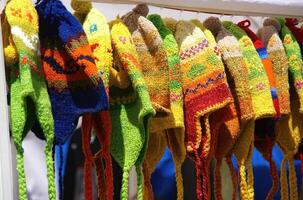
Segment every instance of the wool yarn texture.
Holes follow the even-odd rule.
[[[177,200],[183,200],[183,182],[181,170],[182,164],[184,161],[186,154],[186,150],[184,144],[184,121],[183,104],[182,81],[182,76],[181,72],[178,45],[171,31],[165,26],[163,21],[160,16],[156,14],[148,15],[148,18],[155,26],[159,32],[163,41],[163,46],[167,56],[169,68],[169,79],[170,101],[170,114],[166,117],[152,119],[149,126],[150,130],[148,147],[145,159],[145,164],[143,168],[144,174],[146,175],[144,179],[146,192],[144,192],[145,199],[153,199],[150,180],[151,174],[162,157],[166,147],[167,146],[170,150],[172,154],[175,166],[175,174],[177,190]]]
[[[300,46],[301,50],[301,54],[303,54],[303,31],[302,27],[297,27],[298,23],[298,19],[292,18],[285,18],[285,24],[289,29],[292,33],[295,39],[296,39]]]
[[[110,105],[110,113],[112,121],[112,129],[110,150],[113,157],[117,162],[123,171],[123,175],[121,193],[121,199],[128,199],[128,180],[130,171],[133,166],[136,166],[137,176],[137,187],[138,193],[137,200],[143,200],[143,188],[141,168],[147,147],[148,129],[149,119],[156,114],[152,106],[147,87],[144,80],[138,54],[130,32],[125,24],[119,18],[110,23],[114,63],[110,70],[109,91]]]
[[[303,113],[303,65],[302,56],[299,45],[289,28],[285,25],[285,20],[281,18],[279,18],[279,23],[281,27],[280,33],[288,60],[289,70],[290,76],[294,85],[295,90],[299,98],[300,105],[299,109],[300,113]]]
[[[19,200],[27,200],[26,182],[24,168],[22,141],[37,120],[41,127],[46,140],[45,153],[48,184],[48,197],[52,200],[56,199],[55,185],[53,164],[52,153],[52,149],[54,137],[54,123],[51,108],[50,99],[49,99],[39,56],[39,39],[38,16],[34,6],[31,1],[27,0],[22,1],[18,0],[12,0],[7,2],[4,13],[7,20],[6,23],[9,32],[12,35],[6,34],[10,37],[3,40],[9,43],[8,47],[12,49],[6,52],[5,56],[10,56],[6,60],[9,65],[10,71],[10,118],[12,135],[16,148],[17,166],[19,185]]]
[[[148,8],[146,4],[138,4],[133,10],[123,16],[122,19],[128,28],[132,35],[133,40],[137,50],[142,68],[142,72],[144,76],[152,102],[154,107],[157,112],[156,117],[160,117],[167,116],[170,111],[170,107],[169,80],[169,69],[167,60],[167,56],[164,49],[162,40],[160,35],[157,29],[146,17],[148,13]]]
[[[94,155],[95,161],[95,168],[97,172],[98,184],[98,196],[100,199],[105,196],[107,200],[113,198],[113,181],[111,157],[109,152],[110,142],[111,126],[109,112],[107,109],[98,113],[92,114],[84,114],[82,122],[82,136],[83,150],[85,158],[84,169],[84,187],[85,199],[89,200],[93,200],[92,189],[92,176],[93,156],[90,149],[90,141],[91,133],[93,129],[102,147],[102,149]],[[78,16],[82,19],[83,27],[92,51],[93,57],[97,66],[98,74],[102,79],[108,95],[109,90],[108,86],[109,76],[109,69],[113,63],[111,43],[109,26],[108,25],[105,16],[96,9],[92,8],[89,10],[82,11],[83,8],[90,8],[91,1],[81,2],[81,7],[77,6],[78,0],[72,0],[71,4],[74,8]],[[105,173],[103,174],[101,159],[104,158],[105,169]],[[104,194],[104,189],[105,187],[106,194]]]
[[[207,162],[210,151],[211,139],[209,121],[209,115],[213,112],[224,107],[232,102],[231,94],[228,88],[225,76],[224,67],[217,55],[218,52],[210,45],[203,31],[192,23],[187,21],[176,21],[170,18],[165,20],[165,22],[174,33],[175,38],[179,46],[180,51],[179,54],[182,73],[183,73],[182,80],[184,100],[185,126],[185,142],[188,152],[192,154],[195,161],[197,181],[196,186],[197,198],[200,199],[203,197],[207,199],[209,196],[210,185],[209,184],[209,170],[207,167]],[[203,187],[201,190],[201,176],[203,174]],[[205,131],[202,136],[202,129]]]
[[[283,112],[285,114],[285,99],[283,98],[286,90],[286,95],[288,96],[287,89],[285,90],[281,85],[284,86],[285,82],[281,83],[281,75],[284,79],[285,75],[285,69],[283,72],[284,67],[286,68],[286,76],[287,74],[287,66],[282,66],[281,68],[281,63],[286,63],[282,60],[286,58],[283,48],[282,42],[280,42],[280,47],[282,47],[282,51],[277,53],[281,53],[281,58],[275,59],[275,54],[272,53],[272,48],[264,45],[264,43],[267,44],[262,35],[257,36],[255,33],[250,30],[250,20],[244,20],[240,22],[239,21],[238,26],[242,28],[252,40],[264,67],[269,81],[271,94],[276,113],[276,116],[273,118],[264,118],[256,120],[255,125],[255,139],[254,144],[256,148],[260,151],[262,155],[269,164],[270,172],[272,179],[272,185],[265,199],[273,199],[279,188],[279,180],[277,167],[272,159],[272,151],[275,144],[275,134],[274,126],[275,128],[275,123],[280,117],[280,108],[279,104],[280,102],[278,97],[281,97],[282,96]],[[279,87],[279,92],[285,92],[281,96],[277,95],[276,76]],[[276,46],[279,46],[279,40],[278,43]]]
[[[224,27],[228,30],[238,39],[242,52],[243,52],[244,60],[249,70],[249,79],[248,83],[250,88],[249,89],[252,99],[253,107],[255,115],[255,120],[263,118],[272,117],[276,114],[273,104],[270,92],[270,87],[269,82],[267,78],[266,73],[261,60],[257,52],[251,39],[247,36],[246,32],[236,25],[229,21],[223,22]],[[245,128],[244,133],[247,137],[243,138],[249,145],[243,145],[244,143],[234,148],[241,149],[243,150],[235,152],[235,156],[238,158],[237,161],[239,166],[240,182],[240,189],[241,197],[245,199],[254,199],[253,176],[251,161],[254,139],[254,121],[250,121]],[[247,169],[247,175],[246,172],[246,167]]]
[[[210,17],[203,22],[204,27],[205,27],[211,31],[216,39],[218,48],[222,56],[223,61],[225,65],[227,75],[230,88],[234,98],[234,104],[232,104],[224,110],[215,112],[217,116],[213,118],[216,125],[214,130],[219,133],[218,134],[217,146],[215,156],[217,163],[215,167],[215,176],[214,193],[216,199],[223,199],[221,189],[222,185],[221,180],[220,168],[223,158],[227,160],[231,161],[232,149],[238,138],[238,142],[243,141],[241,131],[249,120],[253,119],[254,115],[250,93],[245,92],[249,90],[247,85],[248,79],[248,69],[245,64],[240,46],[236,38],[224,28],[218,18]],[[232,199],[236,199],[237,178],[232,166],[231,172],[233,185],[234,186]],[[228,114],[226,115],[222,115],[223,112]]]

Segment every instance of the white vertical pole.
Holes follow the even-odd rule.
[[[12,161],[12,157],[11,144],[9,130],[9,120],[7,100],[7,93],[6,84],[5,71],[4,56],[3,51],[2,28],[0,24],[0,200],[13,200],[13,180]]]

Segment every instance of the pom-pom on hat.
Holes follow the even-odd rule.
[[[237,139],[238,139],[237,143],[241,143],[247,141],[242,139],[242,134],[241,130],[246,126],[246,123],[254,118],[254,114],[252,106],[252,102],[250,94],[248,91],[248,69],[245,64],[240,46],[236,38],[224,28],[218,18],[210,17],[203,22],[204,26],[211,31],[216,39],[218,48],[222,56],[228,76],[229,85],[234,98],[235,103],[223,110],[216,111],[216,115],[213,119],[214,124],[213,129],[219,134],[216,143],[217,148],[215,153],[215,157],[217,162],[215,169],[215,180],[214,189],[216,198],[222,199],[221,183],[220,164],[224,156],[229,161],[231,161],[232,149]],[[233,195],[233,199],[236,199],[237,177],[233,174],[235,173],[233,169],[231,169],[232,179],[234,188]],[[222,115],[223,112],[228,114],[226,115]],[[250,142],[246,145],[249,146]]]
[[[196,171],[197,181],[196,185],[197,197],[199,199],[209,197],[210,186],[208,181],[209,177],[207,166],[208,154],[209,156],[211,139],[209,123],[209,115],[213,112],[227,105],[232,102],[232,98],[226,82],[224,67],[220,59],[218,59],[217,52],[207,39],[203,31],[192,23],[187,21],[176,21],[170,18],[165,20],[165,22],[171,30],[175,30],[174,35],[180,50],[179,54],[180,58],[181,70],[183,74],[182,80],[184,100],[185,126],[185,142],[188,152],[192,153],[196,164]],[[203,172],[203,191],[201,189],[201,176]],[[205,130],[205,134],[202,134],[202,130]],[[203,165],[201,162],[202,158]]]
[[[19,200],[27,200],[26,182],[24,169],[22,141],[37,120],[41,127],[46,140],[45,153],[48,184],[48,199],[55,200],[56,198],[52,151],[54,136],[54,123],[51,108],[50,100],[48,95],[43,72],[41,65],[39,53],[39,38],[38,15],[31,1],[27,0],[22,1],[16,0],[10,0],[6,5],[4,13],[6,19],[3,23],[6,34],[4,34],[5,60],[10,72],[9,84],[10,88],[10,120],[12,132],[12,137],[16,147],[17,167],[19,183]]]
[[[120,19],[115,19],[111,24],[111,36],[113,48],[114,65],[110,69],[109,93],[110,95],[110,113],[113,127],[111,137],[111,154],[123,171],[123,175],[121,193],[121,199],[128,199],[128,182],[130,170],[134,166],[136,167],[137,175],[137,185],[138,193],[137,200],[143,200],[143,189],[141,168],[144,158],[148,140],[148,126],[150,117],[154,116],[155,112],[152,106],[145,82],[141,70],[142,70],[136,49],[130,33],[126,26]]]

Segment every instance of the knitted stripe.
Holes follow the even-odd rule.
[[[12,49],[10,51],[17,54],[5,54],[5,56],[10,56],[6,60],[10,68],[10,110],[10,120],[12,132],[12,136],[16,147],[17,155],[17,167],[19,182],[19,199],[23,200],[27,199],[26,183],[24,169],[22,141],[34,124],[35,120],[38,120],[46,140],[45,153],[47,174],[48,186],[48,196],[50,200],[56,199],[52,153],[52,149],[54,134],[54,125],[50,102],[39,58],[38,51],[39,42],[38,35],[38,18],[37,13],[31,1],[26,0],[24,1],[12,0],[7,3],[4,11],[7,21],[5,21],[6,27],[12,29],[6,31],[7,35],[4,41],[8,41]]]
[[[110,111],[111,118],[113,127],[120,127],[120,129],[112,129],[110,150],[112,155],[122,169],[123,171],[123,175],[121,193],[121,199],[128,199],[128,184],[129,172],[132,166],[136,165],[137,169],[142,164],[147,144],[148,128],[148,124],[149,118],[155,114],[155,112],[152,107],[144,80],[140,70],[141,68],[135,47],[131,38],[131,34],[121,20],[117,19],[111,23],[111,36],[113,47],[114,64],[110,71],[110,76],[109,89],[111,106]],[[130,102],[128,101],[124,102],[119,100],[127,100],[123,97],[133,96],[132,93],[136,94],[134,99]],[[141,184],[138,188],[138,192],[142,192]],[[137,184],[143,183],[140,179]],[[133,90],[128,90],[129,85]],[[138,194],[138,196],[142,197],[142,194]],[[119,90],[119,93],[114,92]]]

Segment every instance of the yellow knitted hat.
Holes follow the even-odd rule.
[[[183,200],[183,182],[182,178],[181,167],[186,155],[186,152],[184,142],[184,126],[183,105],[182,82],[182,74],[180,68],[179,50],[178,45],[172,33],[164,24],[160,16],[155,14],[147,16],[148,18],[155,26],[158,30],[163,40],[163,46],[168,58],[169,70],[169,81],[171,113],[167,117],[153,118],[150,123],[149,143],[145,159],[145,164],[143,170],[145,173],[145,199],[153,199],[150,181],[151,174],[154,170],[156,165],[161,158],[164,152],[166,146],[168,146],[171,151],[175,164],[175,172],[177,187],[177,200]]]

